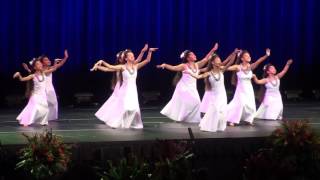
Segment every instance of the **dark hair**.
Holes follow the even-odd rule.
[[[237,79],[236,72],[232,72],[231,80],[231,84],[235,86],[237,85]],[[245,53],[250,53],[246,50],[242,50],[241,54],[238,56],[235,62],[235,64],[240,64],[241,60],[241,59]]]
[[[206,68],[208,72],[212,70],[213,68],[212,62],[217,58],[219,57],[218,54],[212,54],[210,57]],[[207,90],[211,90],[212,88],[211,83],[209,81],[209,76],[204,79],[205,85],[205,89]]]
[[[182,59],[182,62],[180,63],[187,63],[187,59],[189,55],[192,51],[188,50],[186,50],[182,52],[180,56],[180,59]],[[182,76],[182,72],[177,72],[174,78],[173,79],[173,83],[172,81],[173,86],[176,86],[178,82],[179,82]]]
[[[267,72],[271,66],[275,66],[273,64],[269,63],[267,64],[263,67],[263,78],[266,78],[268,76]]]
[[[40,56],[36,59],[41,60],[39,61],[43,63],[44,58],[47,58],[48,56],[44,54]]]
[[[114,71],[112,76],[111,83],[111,89],[114,90],[115,86],[118,81],[120,81],[120,86],[122,85],[123,81],[122,73],[120,71],[120,73],[117,70],[115,73]],[[117,53],[116,56],[116,60],[115,65],[121,64],[121,61],[120,61],[125,51],[121,51]],[[117,74],[119,73],[119,76]]]
[[[123,54],[123,58],[125,59],[129,53],[133,53],[132,50],[128,49],[127,49],[122,52]]]
[[[25,94],[26,98],[30,98],[30,97],[32,93],[34,88],[34,84],[33,80],[30,80],[26,82],[26,90]],[[38,62],[42,62],[41,61],[38,57],[37,59],[33,60],[31,66],[31,71],[30,75],[31,74],[35,73],[35,67],[34,69],[36,62],[40,61]]]

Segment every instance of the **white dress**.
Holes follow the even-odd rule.
[[[201,118],[200,117],[200,103],[201,103],[199,95],[197,89],[197,79],[193,77],[188,73],[186,72],[182,72],[182,76],[178,83],[177,84],[173,95],[171,99],[166,106],[162,109],[161,114],[165,115],[166,116],[175,121],[182,122],[199,123]],[[187,69],[193,73],[198,74],[199,72],[198,68],[197,67],[196,72],[192,72],[192,69]]]
[[[200,105],[200,112],[202,113],[206,113],[209,107],[210,103],[213,99],[214,94],[212,90],[205,90],[205,92]]]
[[[224,82],[224,76],[222,72],[219,72],[219,74],[215,74],[211,73],[209,77],[209,82],[211,85],[212,98],[210,102],[209,103],[208,109],[205,115],[201,120],[200,125],[199,123],[200,129],[200,130],[205,131],[209,131],[213,132],[220,131],[224,131],[227,123],[226,118],[227,97]]]
[[[21,125],[25,125],[26,126],[31,124],[36,123],[43,125],[47,125],[48,123],[48,118],[49,112],[47,99],[46,92],[46,75],[43,74],[43,76],[39,75],[34,75],[33,81],[34,85],[33,90],[30,97],[27,105],[23,110],[18,116],[17,119]]]
[[[268,119],[273,120],[282,119],[283,108],[283,104],[281,94],[279,89],[280,85],[280,81],[277,77],[276,81],[274,81],[268,80],[268,81],[265,85],[266,90],[265,93],[264,98],[261,104],[256,113],[256,118],[263,119]]]
[[[102,121],[104,121],[106,124],[108,121],[112,121],[115,117],[119,116],[118,111],[118,107],[120,106],[120,102],[118,98],[119,93],[120,89],[120,83],[119,78],[118,78],[117,79],[117,82],[114,88],[113,92],[109,98],[106,101],[99,109],[95,114],[96,117]],[[117,72],[117,78],[118,77],[118,74]]]
[[[227,120],[228,122],[237,124],[242,120],[251,123],[253,122],[256,110],[254,91],[252,86],[251,79],[253,74],[251,70],[247,71],[243,71],[241,65],[241,70],[236,73],[237,77],[237,84],[235,93],[233,98],[227,107]]]
[[[136,66],[133,70],[129,70],[126,68],[122,71],[123,81],[121,86],[114,97],[110,97],[107,101],[110,101],[109,107],[105,109],[104,119],[97,117],[105,122],[109,126],[113,128],[130,128],[143,129],[143,123],[142,123],[140,110],[136,82],[137,74],[137,70]],[[112,99],[115,98],[115,100]]]
[[[48,104],[49,110],[48,120],[54,120],[58,119],[58,103],[57,98],[54,87],[52,81],[52,73],[51,73],[46,76],[46,91]]]

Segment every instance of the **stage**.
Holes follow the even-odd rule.
[[[242,125],[234,127],[227,127],[226,131],[222,132],[204,132],[200,130],[197,124],[181,123],[174,122],[160,114],[160,107],[146,107],[141,110],[144,125],[144,129],[113,129],[109,127],[102,122],[95,118],[94,114],[97,108],[60,108],[59,120],[51,121],[48,126],[33,125],[28,127],[21,127],[15,119],[20,110],[14,109],[1,110],[0,117],[0,140],[3,145],[17,145],[27,143],[21,133],[31,134],[29,133],[40,132],[44,129],[51,129],[56,134],[62,136],[66,143],[101,142],[109,143],[118,142],[152,141],[158,139],[190,139],[190,134],[187,128],[191,128],[194,139],[227,139],[265,137],[271,134],[274,129],[280,125],[280,121],[255,120],[255,126],[250,126]],[[285,119],[305,120],[309,120],[311,125],[315,128],[320,130],[320,103],[290,103],[285,105],[284,115]]]
[[[9,153],[8,167],[14,169],[17,151],[23,147],[26,142],[26,140],[21,133],[31,134],[37,132],[42,132],[43,129],[52,129],[53,133],[62,136],[65,142],[73,145],[72,157],[74,165],[70,171],[70,176],[74,178],[74,174],[82,179],[94,179],[95,172],[92,168],[99,164],[107,162],[107,160],[118,160],[123,157],[129,152],[145,157],[150,157],[154,153],[154,149],[159,147],[157,145],[157,140],[186,140],[193,143],[193,150],[196,155],[195,166],[205,171],[205,179],[242,179],[243,171],[242,167],[245,159],[262,147],[264,147],[267,137],[282,123],[278,121],[256,120],[254,126],[241,125],[236,127],[229,127],[223,132],[201,132],[197,124],[176,123],[161,115],[159,107],[143,107],[142,112],[144,125],[144,129],[112,129],[94,117],[94,114],[97,108],[61,108],[59,120],[50,122],[48,126],[35,125],[28,127],[19,126],[15,119],[20,110],[16,109],[11,109],[1,110],[0,115],[0,139],[2,146]],[[320,103],[314,103],[293,102],[285,104],[284,118],[290,120],[308,120],[313,128],[320,132]],[[192,132],[190,135],[189,127]]]

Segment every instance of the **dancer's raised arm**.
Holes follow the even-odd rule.
[[[145,46],[143,48],[135,61],[135,63],[139,63],[142,59],[144,54],[148,49],[148,44],[145,44]]]
[[[58,63],[59,62],[55,62],[55,64],[51,67],[43,72],[46,74],[49,74],[55,71],[64,65],[64,64],[68,58],[69,57],[68,52],[66,49],[64,52],[64,58]]]
[[[253,63],[252,63],[250,67],[251,67],[251,70],[253,70],[264,61],[270,56],[271,52],[271,51],[268,47],[266,50],[266,54],[258,59],[258,60]]]
[[[213,47],[207,55],[201,60],[197,62],[199,68],[201,68],[206,65],[209,59],[209,58],[213,52],[214,53],[218,48],[218,43],[215,43],[214,47]]]
[[[22,63],[23,68],[29,73],[31,73],[31,71],[29,67],[26,63]]]
[[[14,79],[18,78],[20,81],[28,81],[33,79],[34,77],[34,75],[33,74],[27,75],[29,76],[23,77],[21,76],[20,72],[16,72],[13,76]]]
[[[146,59],[143,61],[139,63],[138,64],[138,69],[139,69],[146,65],[147,64],[151,61],[152,53],[153,52],[157,50],[159,48],[149,48],[148,54]]]
[[[290,66],[293,62],[293,60],[291,59],[289,59],[286,64],[282,71],[276,75],[280,80],[287,72]]]
[[[226,66],[229,62],[229,61],[233,59],[234,61],[235,56],[239,53],[241,53],[241,50],[237,48],[233,51],[233,52],[229,54],[227,58],[221,63],[222,66]]]
[[[237,55],[237,54],[239,51],[238,49],[234,49],[236,50],[232,52],[227,58],[227,59],[222,62],[221,70],[224,72],[225,71],[233,64]]]

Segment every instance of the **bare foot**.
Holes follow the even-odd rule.
[[[246,122],[246,124],[250,126],[254,126],[253,122]]]
[[[235,125],[234,123],[229,123],[228,125],[232,127],[236,126]]]

